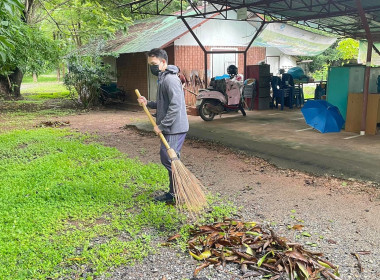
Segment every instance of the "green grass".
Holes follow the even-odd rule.
[[[151,250],[149,243],[150,237],[141,232],[142,226],[172,229],[180,217],[172,208],[161,205],[152,205],[149,194],[156,190],[162,189],[167,182],[165,170],[158,165],[143,165],[139,162],[128,158],[115,149],[107,148],[95,143],[83,144],[89,137],[63,130],[53,129],[37,129],[26,131],[14,131],[0,135],[0,189],[0,222],[2,229],[0,233],[0,279],[43,279],[73,273],[71,265],[76,262],[86,264],[94,270],[96,274],[103,272],[110,266],[129,262],[146,256]],[[138,213],[134,215],[125,210],[134,207]],[[130,240],[124,241],[121,237],[121,232],[125,233]],[[98,243],[93,240],[103,237],[105,241]]]
[[[57,98],[69,98],[69,90],[60,82],[51,82],[43,83],[39,82],[31,85],[27,85],[23,87],[22,86],[21,93],[26,99],[33,100],[37,100]]]
[[[66,279],[90,279],[120,265],[133,263],[142,259],[156,250],[151,241],[155,235],[166,235],[178,230],[185,234],[190,225],[184,224],[184,216],[177,212],[174,207],[153,203],[151,197],[155,191],[165,190],[168,182],[166,170],[160,165],[152,164],[144,165],[136,159],[131,159],[114,148],[105,147],[97,143],[95,137],[67,130],[59,129],[40,128],[29,130],[15,130],[0,134],[0,279],[56,279],[66,277]],[[213,220],[231,214],[235,209],[230,205],[216,205],[202,220]],[[88,278],[83,278],[82,273],[86,274]]]
[[[52,74],[46,74],[38,76],[37,82],[57,82],[57,75],[54,73],[50,73]],[[25,83],[34,83],[32,75],[24,75],[22,82]]]
[[[304,85],[303,90],[304,95],[304,99],[307,99],[314,98],[315,85],[311,86]]]

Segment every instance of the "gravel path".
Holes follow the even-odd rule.
[[[227,148],[215,144],[192,140],[186,140],[181,159],[188,168],[200,178],[209,191],[213,193],[220,193],[223,198],[228,198],[240,208],[239,215],[245,220],[254,221],[271,226],[278,235],[303,244],[309,242],[318,244],[316,248],[305,246],[313,250],[322,252],[327,259],[339,266],[342,279],[379,280],[380,274],[380,188],[370,183],[338,179],[329,177],[318,177],[293,170],[281,170],[260,159],[233,152]],[[144,162],[159,162],[158,145],[155,134],[138,132],[134,129],[121,129],[121,127],[144,117],[140,112],[111,111],[113,112],[93,112],[86,114],[60,118],[71,122],[71,127],[80,131],[98,133],[100,141],[109,146],[115,147],[132,157],[138,157]],[[102,277],[98,279],[190,279],[197,264],[189,255],[176,248],[160,247],[156,254],[150,256],[141,263],[132,266],[120,267],[112,270],[109,278]],[[197,279],[210,280],[239,279],[239,268],[232,265],[225,268],[227,272],[219,271],[212,267],[202,270]],[[312,237],[300,237],[299,232],[288,229],[288,225],[303,224],[304,230],[310,233]],[[359,255],[364,271],[360,272],[358,268],[358,262],[352,254],[359,251],[370,251],[365,255]],[[162,237],[154,241],[159,244],[165,241]]]

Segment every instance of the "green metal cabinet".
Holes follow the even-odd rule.
[[[330,67],[329,69],[327,81],[327,101],[332,104],[338,107],[344,119],[346,120],[347,105],[349,93],[362,93],[364,86],[364,77],[365,67],[361,65],[355,66],[334,67]]]

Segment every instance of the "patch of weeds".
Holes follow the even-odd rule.
[[[141,225],[148,224],[152,226],[160,232],[166,232],[173,231],[177,229],[179,224],[184,223],[186,219],[184,215],[178,214],[178,210],[174,207],[165,205],[165,203],[155,203],[151,202],[143,206],[141,212],[137,216],[137,222],[141,224]]]
[[[173,207],[152,203],[150,194],[167,186],[167,172],[161,165],[144,165],[139,161],[128,158],[116,149],[106,147],[89,141],[91,136],[60,129],[43,128],[30,130],[16,130],[6,133],[0,134],[0,218],[0,255],[0,279],[39,279],[67,277],[74,278],[84,272],[89,276],[95,276],[103,273],[112,267],[140,260],[152,251],[151,238],[143,229],[158,229],[164,232],[178,227],[182,218]]]
[[[141,148],[140,147],[139,152],[141,155],[145,155],[146,153],[146,149],[145,148]]]
[[[167,171],[162,165],[154,164],[145,165],[136,159],[130,159],[115,148],[105,147],[95,142],[96,137],[89,134],[82,134],[65,129],[41,128],[28,130],[15,130],[0,134],[0,210],[0,279],[30,279],[63,278],[67,279],[82,278],[91,279],[99,275],[108,273],[112,268],[139,261],[156,250],[151,243],[153,235],[167,236],[180,231],[179,247],[185,250],[187,238],[192,225],[187,224],[185,215],[178,212],[176,208],[162,203],[153,203],[152,198],[156,193],[167,189],[168,182]],[[218,196],[209,197],[210,207],[198,220],[199,224],[221,220],[234,214],[236,209],[231,202],[221,200]]]
[[[204,213],[203,214],[199,221],[199,223],[203,224],[204,223],[211,223],[222,220],[226,217],[230,217],[237,213],[237,209],[235,205],[230,201],[228,199],[224,199],[219,195],[208,195],[208,199],[209,203],[210,206],[208,211]]]
[[[75,114],[79,111],[72,109],[45,109],[43,110],[39,110],[41,111],[34,112],[34,114],[36,117],[39,116],[66,116]]]
[[[179,232],[180,237],[177,240],[177,244],[178,246],[183,252],[187,250],[188,248],[188,243],[187,243],[190,237],[190,230],[194,229],[195,228],[194,225],[193,225],[186,224],[182,226]]]
[[[53,92],[40,92],[41,90],[40,88],[36,88],[37,92],[33,93],[24,94],[24,97],[29,100],[35,100],[54,99],[70,99],[69,92],[62,89],[55,89],[55,91]]]
[[[23,99],[21,100],[11,100],[3,101],[3,106],[7,107],[7,105],[18,104],[43,104],[44,102],[44,100],[31,100]]]
[[[31,112],[27,112],[23,110],[18,110],[11,112],[4,113],[0,114],[0,130],[17,129],[29,127],[36,123],[38,118],[45,117],[47,118],[65,116],[76,114],[77,112],[76,110],[68,109],[46,109],[44,110],[40,110]]]

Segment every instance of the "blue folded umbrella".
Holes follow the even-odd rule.
[[[301,110],[307,124],[316,129],[322,133],[335,132],[339,132],[343,126],[345,122],[338,108],[324,100],[308,100],[305,104]]]

